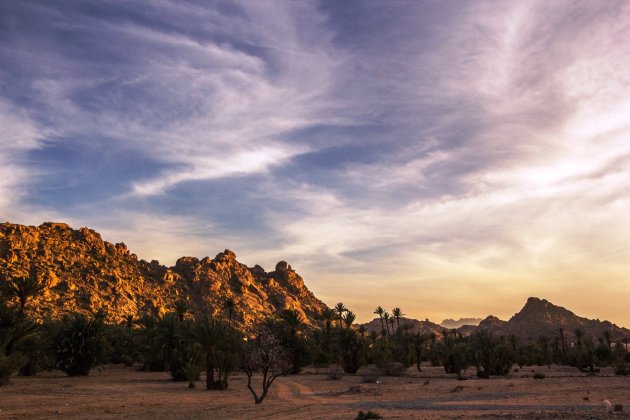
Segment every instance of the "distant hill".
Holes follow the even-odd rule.
[[[445,329],[439,325],[428,320],[422,321],[417,320],[404,317],[400,319],[400,326],[402,329],[405,325],[409,325],[410,331],[414,333],[418,332],[425,333],[436,333],[436,335],[441,336],[441,332]],[[367,329],[368,333],[374,331],[380,334],[382,330],[381,322],[379,318],[376,318],[371,321],[363,325]],[[394,328],[397,328],[397,324],[394,324]]]
[[[237,261],[234,253],[228,249],[212,258],[181,257],[172,268],[164,266],[155,261],[139,260],[123,243],[113,244],[103,240],[100,234],[86,227],[76,230],[63,223],[45,223],[37,227],[6,223],[0,225],[0,287],[8,276],[36,276],[47,285],[36,299],[27,306],[28,312],[36,316],[58,318],[71,311],[92,312],[101,309],[107,311],[111,321],[120,321],[127,315],[139,317],[145,314],[158,314],[173,310],[174,303],[179,300],[187,301],[192,312],[212,314],[219,314],[226,299],[231,298],[235,303],[235,322],[244,326],[288,308],[297,310],[308,324],[315,324],[317,315],[327,306],[307,289],[302,278],[284,261],[279,262],[273,271],[267,272],[260,266],[249,267]]]
[[[457,320],[451,319],[446,319],[441,322],[440,325],[441,326],[448,329],[454,329],[459,328],[463,326],[477,326],[483,320],[480,318],[461,318]]]
[[[518,337],[521,342],[526,342],[537,340],[541,335],[549,338],[559,335],[559,328],[563,328],[563,333],[570,341],[575,339],[574,331],[579,328],[585,335],[593,338],[602,336],[605,330],[609,332],[613,341],[620,341],[624,338],[630,338],[630,330],[616,325],[608,321],[593,320],[578,316],[567,309],[555,305],[544,299],[530,297],[522,309],[506,322],[491,316],[481,322],[480,327],[488,328],[498,333],[506,335],[512,334]]]

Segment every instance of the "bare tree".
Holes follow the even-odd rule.
[[[260,404],[267,395],[269,389],[277,377],[284,375],[288,372],[289,366],[288,360],[289,358],[279,340],[275,337],[270,329],[264,325],[256,328],[250,335],[250,337],[245,344],[242,357],[243,369],[248,376],[247,387],[253,395],[255,403]],[[251,383],[255,372],[260,372],[262,375],[262,388],[260,396]]]

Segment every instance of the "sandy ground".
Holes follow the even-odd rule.
[[[615,377],[610,370],[604,370],[596,376],[589,376],[571,368],[551,367],[524,368],[506,377],[481,380],[473,379],[459,381],[446,374],[438,367],[426,367],[421,374],[411,367],[402,377],[382,377],[376,382],[364,383],[364,374],[346,375],[338,380],[328,380],[327,369],[307,369],[301,375],[278,378],[266,400],[260,405],[255,405],[246,387],[246,377],[240,373],[233,375],[228,391],[205,391],[203,382],[198,382],[196,388],[188,389],[186,383],[172,382],[167,373],[141,372],[129,367],[107,366],[101,371],[95,371],[88,377],[70,378],[59,372],[48,372],[36,377],[14,377],[11,384],[0,388],[0,418],[223,418],[353,419],[360,410],[372,410],[387,418],[441,419],[446,418],[630,418],[630,378]],[[606,414],[600,405],[603,398],[615,404],[623,404],[624,413]],[[533,370],[547,375],[544,380],[533,380]],[[472,376],[473,369],[466,372]]]

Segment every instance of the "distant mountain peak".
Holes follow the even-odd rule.
[[[554,304],[545,299],[534,297],[529,297],[522,309],[506,322],[497,323],[495,317],[489,317],[480,324],[505,335],[513,334],[524,342],[536,340],[541,336],[553,337],[559,334],[559,328],[563,329],[565,336],[573,337],[575,330],[579,329],[586,335],[594,338],[601,337],[604,331],[608,331],[612,337],[619,340],[625,337],[630,337],[630,330],[616,326],[608,321],[593,320],[579,316],[565,308]]]
[[[458,320],[450,319],[444,319],[439,325],[443,327],[449,329],[455,328],[459,328],[463,326],[475,326],[479,325],[482,320],[481,318],[459,318]]]

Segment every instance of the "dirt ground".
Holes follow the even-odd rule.
[[[67,377],[60,372],[47,372],[35,377],[13,377],[10,385],[0,388],[0,418],[222,418],[353,419],[359,411],[373,410],[386,418],[414,418],[418,419],[467,418],[630,418],[630,378],[615,377],[610,370],[603,370],[596,376],[589,376],[571,368],[553,367],[524,368],[506,377],[474,380],[472,368],[465,373],[472,379],[459,381],[444,373],[441,367],[425,367],[420,374],[413,366],[402,377],[381,377],[368,383],[365,368],[356,375],[346,375],[338,380],[329,380],[328,369],[307,369],[300,375],[277,378],[265,402],[256,406],[246,386],[246,377],[240,373],[233,375],[228,391],[206,391],[204,382],[198,382],[196,388],[190,390],[185,383],[172,382],[167,373],[142,372],[130,367],[107,366],[99,372],[95,370],[89,377]],[[600,402],[605,398],[613,404],[622,404],[625,411],[612,414],[605,413]],[[532,378],[534,371],[545,373],[546,379],[536,380]]]

